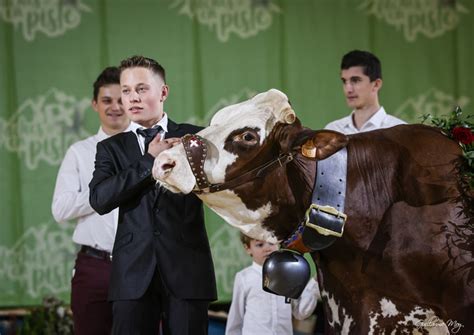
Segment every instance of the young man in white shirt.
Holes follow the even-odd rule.
[[[357,50],[354,50],[343,56],[341,63],[341,78],[343,85],[343,89],[347,104],[353,110],[350,115],[338,120],[332,122],[326,125],[325,129],[334,130],[346,134],[351,134],[383,128],[387,128],[401,124],[405,124],[405,122],[386,113],[383,107],[379,104],[378,93],[382,86],[382,79],[381,64],[378,58],[370,52]]]
[[[77,221],[73,236],[73,241],[78,244],[80,249],[77,255],[72,281],[71,306],[73,314],[75,334],[110,334],[112,326],[112,305],[107,300],[111,267],[111,253],[117,228],[118,214],[117,210],[102,216],[96,213],[89,203],[89,189],[88,185],[92,177],[96,152],[96,146],[99,141],[126,130],[130,123],[121,103],[120,72],[117,67],[108,67],[102,71],[93,85],[93,94],[92,107],[97,112],[101,126],[96,134],[73,144],[68,149],[58,172],[52,205],[52,212],[56,221],[61,223],[71,220]]]

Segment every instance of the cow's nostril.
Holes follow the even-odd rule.
[[[165,171],[173,169],[175,166],[176,165],[175,162],[166,162],[168,163],[164,163],[161,168],[162,168],[163,171]]]

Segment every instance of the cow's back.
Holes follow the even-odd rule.
[[[463,208],[470,201],[460,192],[457,166],[463,162],[459,145],[431,127],[420,125],[401,125],[393,128],[350,136],[348,148],[348,174],[346,204],[348,218],[343,239],[320,253],[325,262],[319,262],[324,283],[325,294],[336,301],[352,302],[345,306],[346,312],[359,322],[360,330],[367,330],[370,324],[393,324],[393,330],[399,331],[396,325],[414,325],[417,321],[406,321],[407,315],[428,315],[432,318],[455,321],[463,325],[463,331],[474,329],[472,318],[474,314],[474,251],[472,217],[468,218]],[[392,306],[393,315],[387,315],[387,306]]]

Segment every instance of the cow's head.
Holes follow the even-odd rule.
[[[165,187],[174,192],[188,193],[195,191],[206,204],[229,223],[253,238],[275,242],[288,236],[294,228],[292,224],[297,224],[310,200],[314,177],[315,167],[314,161],[301,154],[301,145],[310,143],[308,156],[317,159],[323,159],[340,149],[348,140],[343,134],[327,131],[316,132],[302,127],[285,94],[277,90],[272,89],[243,102],[223,108],[215,114],[208,127],[198,133],[200,138],[188,140],[186,150],[201,146],[205,152],[206,157],[202,159],[202,171],[210,185],[225,185],[224,190],[210,192],[208,187],[200,191],[196,180],[199,176],[199,161],[194,160],[192,169],[184,146],[180,145],[163,152],[156,158],[152,175]],[[282,225],[282,220],[288,224]]]

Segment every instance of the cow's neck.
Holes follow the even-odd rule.
[[[313,188],[316,171],[316,163],[298,154],[292,163],[288,164],[284,172],[279,177],[272,193],[272,204],[275,204],[278,209],[275,213],[264,222],[264,226],[274,231],[279,240],[284,240],[291,235],[304,218],[306,210],[311,203],[312,192]]]

